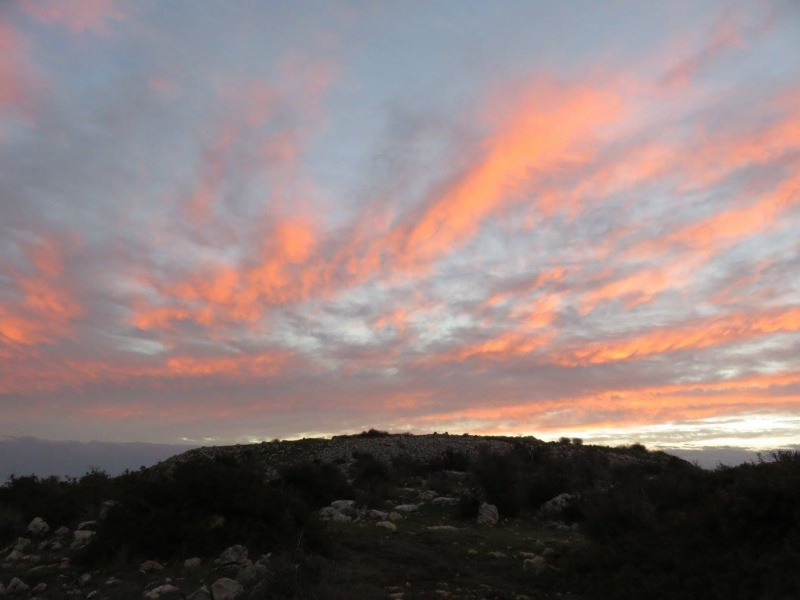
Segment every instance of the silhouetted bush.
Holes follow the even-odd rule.
[[[303,530],[305,543],[313,545],[321,540],[319,522],[311,513],[307,490],[281,481],[269,483],[261,469],[255,462],[237,462],[227,457],[215,460],[197,459],[179,464],[171,474],[151,472],[135,473],[118,478],[120,505],[111,510],[106,519],[99,523],[97,534],[82,558],[88,562],[150,558],[169,558],[191,554],[212,554],[233,543],[243,543],[255,550],[273,550],[294,541]]]
[[[368,454],[359,456],[351,467],[351,473],[353,477],[353,486],[355,490],[355,500],[360,504],[370,506],[377,506],[383,503],[392,493],[395,487],[396,475],[392,466]]]
[[[505,516],[516,516],[526,504],[528,497],[524,464],[518,455],[514,453],[503,454],[486,451],[481,451],[473,467],[475,475],[485,493],[486,501],[497,506],[501,514]]]
[[[318,508],[329,504],[336,499],[348,498],[352,496],[353,491],[344,474],[337,466],[329,463],[313,463],[307,462],[289,466],[282,469],[280,473],[281,481],[305,496],[312,507]]]
[[[354,437],[369,438],[373,438],[388,437],[392,435],[389,432],[372,428],[371,429],[361,432]]]

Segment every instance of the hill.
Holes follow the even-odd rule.
[[[355,436],[193,449],[152,467],[114,477],[95,471],[74,479],[12,477],[0,490],[0,565],[0,589],[21,598],[188,598],[203,600],[290,598],[331,599],[516,598],[795,598],[800,590],[796,564],[800,553],[800,453],[777,452],[760,461],[709,472],[662,452],[651,452],[640,445],[612,448],[583,445],[578,439],[549,444],[533,438],[434,435],[394,435],[372,430]]]

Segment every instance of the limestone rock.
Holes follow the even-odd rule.
[[[6,560],[12,562],[21,560],[24,556],[22,552],[18,550],[14,549],[7,555]]]
[[[236,576],[236,581],[243,586],[248,586],[267,577],[268,573],[266,566],[262,564],[254,564],[240,568]]]
[[[428,526],[426,529],[430,531],[446,531],[451,532],[458,531],[458,528],[454,526],[445,525],[442,525],[438,526]]]
[[[30,539],[21,537],[19,537],[16,544],[15,543],[14,550],[21,552],[23,552],[30,547],[32,543]]]
[[[73,542],[71,546],[73,548],[77,548],[82,546],[88,543],[91,538],[95,535],[95,531],[85,530],[77,530],[73,532]]]
[[[187,597],[187,600],[213,600],[210,592],[207,586],[203,586],[198,589]]]
[[[49,532],[50,528],[48,524],[40,517],[36,517],[31,521],[27,527],[27,532],[33,535],[38,536],[44,535]]]
[[[432,500],[438,496],[438,493],[433,490],[425,490],[419,494],[419,498],[424,501],[428,501]]]
[[[6,590],[8,594],[12,595],[25,593],[31,590],[29,586],[17,577],[14,577],[9,584]]]
[[[55,530],[54,535],[60,537],[66,536],[70,534],[70,529],[65,526],[62,526]]]
[[[156,587],[149,591],[144,593],[144,597],[150,600],[155,600],[169,594],[180,594],[181,592],[180,588],[170,584],[167,584]]]
[[[193,557],[185,560],[183,564],[185,569],[194,569],[199,568],[202,562],[202,559],[198,557]]]
[[[234,600],[242,595],[244,587],[236,581],[229,578],[221,578],[212,583],[212,594],[213,600]]]
[[[140,564],[139,571],[143,573],[148,573],[163,570],[163,565],[158,562],[154,560],[147,560]]]
[[[92,530],[92,531],[96,530],[97,524],[97,520],[90,520],[82,522],[78,525],[78,530]]]
[[[402,517],[403,518],[401,514],[395,511],[393,511],[389,513],[388,518],[390,521],[395,521],[402,520]]]
[[[122,505],[117,501],[112,500],[110,501],[106,501],[101,504],[98,516],[100,520],[106,519],[112,510],[117,507]]]
[[[408,513],[418,511],[420,506],[416,504],[402,504],[395,507],[395,511]]]
[[[533,574],[537,576],[541,574],[545,571],[547,564],[545,559],[541,556],[535,556],[532,558],[528,558],[524,560],[523,566],[524,570],[532,572]]]
[[[47,584],[42,582],[38,584],[32,588],[31,593],[36,595],[44,593],[47,589]]]
[[[496,506],[484,502],[479,508],[477,520],[477,525],[487,525],[492,526],[496,525],[499,520],[499,514]]]
[[[337,510],[342,510],[348,508],[355,508],[355,504],[356,504],[354,500],[337,500],[333,502],[332,501],[331,506]]]
[[[367,514],[368,517],[373,519],[382,521],[387,520],[389,515],[386,511],[383,511],[372,509]]]
[[[556,496],[543,504],[540,509],[541,514],[549,516],[556,516],[562,513],[574,501],[575,497],[573,494],[563,493]]]
[[[232,563],[244,563],[248,558],[248,549],[242,545],[234,545],[224,550],[219,557],[219,562],[223,564]]]
[[[349,522],[353,519],[349,516],[337,511],[331,518],[331,521],[336,522]]]
[[[381,521],[377,523],[376,522],[376,526],[384,528],[391,532],[396,532],[397,530],[397,526],[393,523],[389,521]]]
[[[340,513],[337,509],[331,506],[328,506],[320,509],[319,514],[320,519],[325,520],[332,520],[335,515]]]
[[[431,504],[438,506],[452,506],[458,504],[458,499],[456,498],[442,496],[433,499]]]

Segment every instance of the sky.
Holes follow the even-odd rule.
[[[800,445],[800,4],[794,1],[336,2],[13,0],[0,3],[0,438],[175,444],[221,444],[356,432],[373,427],[393,431],[580,437],[588,442],[679,448],[770,448]]]

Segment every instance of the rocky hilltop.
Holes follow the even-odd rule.
[[[536,452],[547,458],[575,459],[590,454],[603,456],[611,465],[660,464],[675,458],[660,452],[631,453],[630,448],[587,446],[564,439],[560,442],[545,442],[532,436],[518,437],[503,436],[451,435],[447,433],[419,434],[391,434],[374,429],[360,434],[284,441],[277,440],[252,444],[200,447],[171,457],[153,468],[170,470],[179,464],[200,458],[207,459],[257,460],[269,475],[276,476],[281,467],[305,462],[332,463],[348,468],[360,457],[367,455],[388,464],[400,458],[427,463],[444,460],[449,456],[458,455],[473,461],[481,452],[508,454],[514,451],[527,453]]]
[[[800,453],[776,452],[767,460],[712,472],[637,444],[613,448],[585,445],[577,439],[546,442],[533,438],[432,435],[392,435],[372,429],[359,435],[194,449],[151,467],[112,478],[98,471],[73,480],[13,478],[0,488],[0,595],[22,600],[181,600],[429,600],[447,598],[468,600],[601,599],[762,598],[772,600],[800,597],[800,574],[795,567],[800,548]]]

